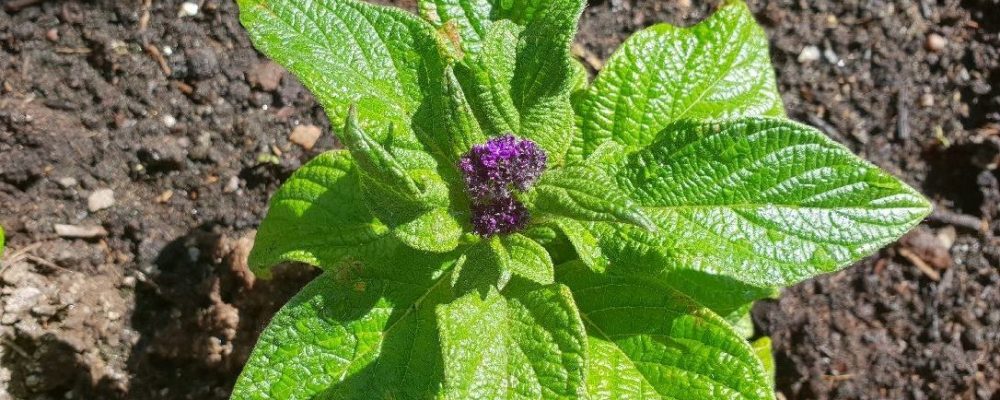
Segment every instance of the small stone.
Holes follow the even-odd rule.
[[[840,60],[839,56],[832,50],[832,49],[828,48],[823,51],[823,56],[826,60],[828,62],[832,64],[837,64]]]
[[[38,304],[39,298],[43,295],[42,291],[37,288],[28,286],[15,289],[6,299],[4,307],[4,312],[8,314],[18,314],[29,310]]]
[[[5,313],[0,316],[0,325],[13,325],[19,321],[19,316],[11,313],[9,314]]]
[[[196,16],[199,11],[199,5],[194,2],[184,2],[181,6],[178,13],[178,17],[189,17]]]
[[[928,50],[934,52],[939,52],[945,49],[948,43],[948,40],[942,36],[936,33],[932,33],[927,36],[925,45]]]
[[[115,204],[114,192],[110,189],[97,189],[88,198],[88,207],[89,211],[94,212],[109,208]]]
[[[920,98],[920,103],[922,107],[930,107],[934,106],[935,102],[933,95],[932,95],[928,93],[924,93]]]
[[[177,122],[176,118],[170,115],[166,115],[162,117],[162,123],[168,128],[172,128],[176,126]]]
[[[250,84],[268,92],[276,90],[280,85],[281,80],[284,74],[284,69],[279,65],[271,61],[267,61],[256,64],[247,74],[247,79]]]
[[[819,60],[821,55],[819,49],[815,46],[807,46],[802,49],[797,59],[799,63],[808,63],[813,62]]]
[[[137,154],[137,158],[150,173],[163,172],[185,169],[187,167],[188,153],[181,138],[165,135],[146,137],[142,138]]]
[[[291,133],[289,137],[290,141],[300,146],[306,150],[311,150],[321,135],[322,133],[320,127],[313,125],[299,125]]]
[[[232,176],[227,182],[223,189],[223,193],[231,193],[236,192],[239,188],[240,183],[240,179],[236,176]]]
[[[174,192],[171,190],[166,190],[158,195],[154,200],[157,204],[158,203],[162,204],[168,202],[173,196]]]
[[[64,238],[70,238],[91,239],[106,236],[108,233],[102,226],[83,226],[59,224],[55,224],[54,229],[57,235]]]
[[[162,48],[162,52],[164,56],[169,56],[173,55],[173,51],[172,47],[168,46],[165,46]]]
[[[46,37],[49,41],[53,42],[57,42],[59,39],[59,32],[57,28],[50,28],[46,33]]]
[[[64,177],[56,180],[57,183],[62,187],[66,189],[77,186],[78,182],[75,178],[71,177]]]
[[[950,250],[954,244],[957,238],[957,232],[954,226],[950,225],[947,225],[937,231],[936,236],[942,247]]]

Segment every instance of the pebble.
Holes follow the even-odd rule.
[[[42,295],[42,291],[37,288],[28,286],[15,289],[6,299],[4,308],[4,312],[10,314],[17,314],[29,310],[37,304],[39,299]]]
[[[815,46],[807,46],[802,49],[797,59],[799,63],[807,63],[816,61],[820,59],[820,50]]]
[[[823,56],[826,60],[828,62],[832,64],[837,64],[841,60],[838,56],[832,49],[828,48],[823,51]]]
[[[237,176],[233,176],[229,178],[229,179],[223,189],[223,193],[231,193],[236,192],[239,188],[240,180]]]
[[[926,48],[930,51],[935,52],[939,52],[945,49],[948,43],[948,40],[942,36],[936,33],[932,33],[927,36],[926,43]]]
[[[101,226],[81,226],[75,225],[55,224],[54,229],[57,235],[64,238],[74,238],[89,239],[107,236],[108,232]]]
[[[321,135],[321,130],[318,126],[312,125],[299,125],[291,133],[289,137],[290,141],[300,146],[306,150],[311,150]]]
[[[199,11],[199,6],[197,3],[188,1],[190,2],[183,2],[178,13],[178,17],[189,17],[196,16]]]
[[[267,61],[256,64],[247,74],[247,80],[253,85],[261,88],[262,90],[270,92],[276,90],[279,86],[285,70],[279,65],[271,61]]]
[[[929,94],[930,93],[926,93],[920,96],[920,103],[922,107],[930,107],[934,106],[935,102],[933,95]]]
[[[97,189],[88,198],[88,207],[89,211],[94,212],[109,208],[115,204],[114,192],[110,189]]]
[[[52,42],[57,42],[59,39],[59,32],[57,28],[50,28],[46,33],[46,39]]]
[[[162,121],[164,125],[168,128],[172,128],[176,126],[177,122],[176,118],[170,115],[166,115],[162,117]]]
[[[57,183],[62,187],[66,189],[77,186],[78,182],[75,178],[71,177],[64,177],[56,180]]]

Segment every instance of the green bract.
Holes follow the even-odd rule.
[[[238,381],[233,398],[494,399],[500,398],[687,399],[773,399],[773,371],[767,338],[748,343],[750,303],[809,277],[838,270],[896,239],[928,214],[930,205],[915,191],[808,126],[785,119],[764,35],[744,3],[729,1],[709,19],[689,29],[659,24],[637,33],[621,47],[591,84],[569,51],[584,0],[419,0],[420,18],[403,11],[352,0],[239,0],[242,21],[258,48],[296,74],[324,106],[345,149],[324,153],[295,173],[273,197],[249,261],[260,276],[282,261],[304,262],[325,270],[273,318]],[[482,237],[470,233],[470,203],[457,162],[471,147],[509,132],[538,144],[546,152],[549,166],[532,189],[518,195],[532,216],[526,228],[514,234]]]

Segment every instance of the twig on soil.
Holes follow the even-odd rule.
[[[62,47],[57,47],[54,51],[60,54],[88,54],[92,52],[92,49],[83,47],[78,48]]]
[[[150,12],[151,4],[152,0],[144,0],[142,10],[142,14],[139,20],[139,32],[141,33],[147,30],[150,19]]]
[[[897,113],[897,138],[901,140],[908,140],[910,137],[909,114],[909,110],[907,106],[908,98],[909,96],[907,87],[903,85],[898,92],[896,101]]]
[[[957,213],[949,210],[939,208],[934,210],[932,214],[928,216],[928,220],[944,224],[951,225],[969,230],[982,234],[988,231],[988,227],[986,221],[971,215]]]
[[[922,259],[909,249],[905,248],[898,249],[899,254],[908,260],[930,279],[936,282],[940,281],[941,277],[939,273]]]
[[[46,0],[12,0],[7,3],[3,7],[6,12],[11,13],[17,12],[21,10],[30,6],[42,3],[42,2]]]
[[[578,44],[573,44],[571,51],[573,55],[582,60],[594,71],[599,71],[603,68],[604,64],[600,57],[599,57],[591,51],[582,45]]]
[[[176,81],[172,81],[172,82],[177,89],[183,93],[183,94],[188,95],[192,94],[194,92],[194,88],[190,85],[184,82],[174,80]]]
[[[855,375],[853,374],[845,374],[841,375],[823,375],[822,378],[827,381],[832,382],[836,382],[848,380],[853,379]]]
[[[25,350],[11,340],[4,338],[0,338],[5,344],[25,359],[30,360],[31,358],[30,354]]]
[[[164,57],[156,46],[152,44],[146,44],[144,48],[148,55],[150,55],[159,65],[163,73],[168,77],[172,74],[172,70]]]
[[[33,262],[41,265],[47,267],[54,269],[77,274],[82,274],[81,272],[72,270],[58,265],[52,262],[36,256],[32,255],[26,255],[26,259]]]
[[[810,114],[807,118],[810,123],[811,124],[818,127],[826,133],[827,135],[836,140],[843,143],[846,142],[846,138],[831,124],[822,118],[818,116]]]
[[[6,260],[8,263],[12,264],[17,261],[23,260],[24,255],[40,247],[41,247],[42,243],[34,243],[12,252]]]

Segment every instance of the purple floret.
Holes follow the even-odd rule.
[[[472,220],[473,232],[481,236],[488,237],[499,234],[501,235],[513,233],[523,228],[527,223],[529,218],[529,214],[526,208],[518,201],[512,198],[507,198],[484,204],[474,204],[472,207]]]
[[[473,200],[487,201],[492,198],[506,198],[512,196],[512,190],[526,190],[538,180],[546,165],[546,153],[531,140],[520,140],[509,134],[489,140],[486,144],[474,146],[460,161],[459,166],[463,173],[468,191]]]
[[[513,233],[527,225],[528,213],[526,209],[514,196],[515,192],[527,190],[538,180],[546,166],[546,154],[537,144],[529,140],[520,140],[508,134],[489,140],[486,144],[476,145],[460,159],[459,164],[472,204],[472,223],[474,232],[482,236]]]

